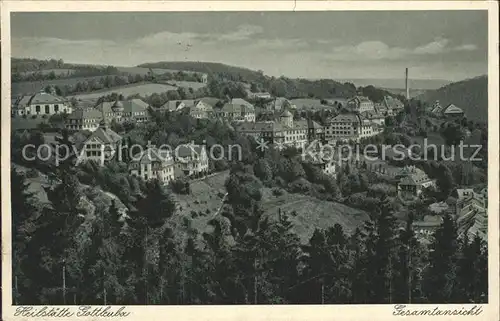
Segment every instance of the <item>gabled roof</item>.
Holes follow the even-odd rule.
[[[444,114],[448,114],[463,113],[463,111],[462,109],[458,107],[453,104],[449,104],[444,110],[443,112]]]
[[[16,107],[20,108],[32,105],[41,104],[39,105],[46,104],[52,104],[65,103],[68,101],[62,97],[59,97],[48,93],[42,92],[29,96],[24,96],[19,99],[16,104]]]
[[[236,131],[243,132],[260,132],[264,131],[275,132],[279,132],[283,131],[283,127],[280,123],[272,121],[263,121],[259,122],[241,122],[234,124]]]
[[[323,129],[323,126],[322,126],[318,123],[311,119],[309,119],[307,120],[308,128],[311,129]]]
[[[75,110],[70,114],[68,115],[68,119],[75,119],[79,120],[84,119],[102,119],[102,113],[98,110],[94,108],[85,108],[83,109],[79,109]]]
[[[386,95],[388,96],[384,96],[383,105],[389,109],[400,109],[404,107],[404,105],[399,99]]]
[[[114,112],[113,110],[113,106],[119,104],[119,106],[123,107],[123,113],[128,113],[143,112],[147,111],[147,109],[149,105],[140,99],[134,99],[126,101],[104,102],[95,107],[100,112],[104,111],[106,113],[110,113]]]
[[[122,137],[112,130],[106,126],[99,126],[88,138],[86,141],[88,141],[94,138],[98,139],[105,144],[114,144],[118,142],[122,139]]]
[[[415,171],[410,173],[409,175],[403,177],[400,181],[400,185],[416,185],[414,186],[420,185],[423,183],[430,181],[429,177],[421,170],[415,167]]]
[[[203,103],[212,107],[215,107],[216,105],[220,100],[220,99],[213,97],[204,97],[200,99],[199,98],[198,102],[203,102]]]
[[[356,96],[355,96],[348,100],[348,102],[352,101],[365,102],[371,102],[368,98],[364,96],[358,96],[360,95]]]
[[[191,107],[195,105],[195,100],[171,100],[169,101],[168,101],[159,108],[160,109],[171,111],[174,111],[179,110],[185,107]],[[181,108],[178,107],[182,104],[184,104],[185,105]]]
[[[247,101],[241,98],[233,98],[230,103],[234,105],[239,105],[244,106],[250,110],[254,111],[255,109],[253,105]]]
[[[362,119],[360,115],[353,113],[343,113],[345,114],[340,114],[331,119],[330,122],[336,122],[351,123],[355,122],[357,123],[361,123],[362,121]]]
[[[154,162],[158,162],[170,164],[173,164],[173,159],[170,151],[166,149],[160,149],[153,147],[142,151],[134,156],[132,162],[137,163],[144,164],[148,164]]]
[[[238,104],[226,103],[221,109],[220,111],[222,112],[235,113],[254,113],[255,111],[254,107],[253,106],[249,107],[245,105]]]

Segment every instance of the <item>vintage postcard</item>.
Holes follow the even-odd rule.
[[[499,320],[499,202],[498,5],[494,2],[393,2],[267,1],[197,2],[1,1],[2,98],[1,119],[2,278],[2,320],[128,319],[133,320],[384,320],[400,318]]]

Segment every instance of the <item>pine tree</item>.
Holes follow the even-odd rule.
[[[456,278],[458,245],[457,236],[457,229],[454,220],[449,214],[443,218],[443,222],[434,235],[434,240],[430,247],[429,261],[430,265],[425,276],[424,290],[428,300],[433,303],[448,303],[454,301],[454,295]]]
[[[471,243],[467,237],[464,238],[461,245],[457,267],[457,285],[455,291],[456,301],[461,302],[466,302],[483,303],[487,301],[488,287],[487,285],[488,275],[487,256],[485,252],[486,246],[479,236],[475,236]]]
[[[25,262],[30,266],[30,258],[26,248],[36,227],[34,219],[39,210],[39,205],[32,192],[29,192],[29,183],[27,183],[24,175],[11,168],[11,195],[12,255],[13,287],[13,300],[15,304],[20,304],[24,302],[30,303],[30,291],[29,287],[25,285],[28,280],[22,268]]]
[[[393,289],[392,281],[393,275],[392,266],[393,268],[394,251],[395,219],[391,212],[391,208],[388,200],[382,200],[377,207],[376,214],[372,216],[373,224],[367,223],[365,227],[367,233],[366,244],[366,248],[367,276],[370,276],[369,286],[367,290],[367,303],[392,303]]]
[[[423,251],[420,244],[416,238],[415,234],[412,227],[413,219],[413,215],[410,215],[406,223],[406,227],[404,229],[400,229],[396,242],[396,246],[397,254],[393,264],[394,268],[394,290],[393,303],[418,303],[421,299],[421,295],[420,290],[421,284],[419,269],[422,265],[422,261]]]

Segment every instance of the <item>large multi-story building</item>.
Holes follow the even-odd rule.
[[[293,116],[287,109],[279,116],[279,122],[274,121],[250,122],[240,122],[235,124],[235,128],[239,133],[261,139],[271,144],[275,144],[279,147],[283,147],[287,146],[301,149],[304,148],[308,140],[308,124],[306,120],[296,121],[293,120]]]
[[[112,159],[117,153],[121,143],[122,137],[109,128],[105,119],[102,119],[98,128],[83,142],[83,149],[80,153],[83,160],[93,161],[101,165]]]
[[[223,107],[215,110],[215,117],[222,118],[235,121],[240,121],[255,122],[256,115],[255,112],[255,108],[252,104],[242,99],[236,98],[223,105]]]
[[[375,104],[375,110],[380,114],[384,116],[392,116],[396,114],[400,111],[404,109],[404,104],[398,99],[391,96],[384,96],[384,99],[379,103]]]
[[[353,112],[363,113],[364,112],[370,112],[374,111],[374,103],[366,97],[362,96],[355,96],[347,101],[347,109],[348,109]]]
[[[149,119],[149,113],[148,111],[149,105],[143,101],[139,99],[132,99],[125,101],[103,102],[96,106],[96,109],[101,112],[104,113],[107,119],[114,120],[119,123],[126,122],[132,122],[136,123],[147,122]]]
[[[381,126],[367,119],[365,119],[357,113],[344,113],[336,116],[330,120],[325,132],[325,139],[330,142],[346,142],[350,141],[359,142],[360,139],[378,135],[382,130]]]
[[[487,208],[488,202],[486,188],[479,192],[476,192],[472,189],[457,189],[457,198],[456,207],[455,209],[459,236],[468,235],[469,239],[473,239],[473,237],[477,235],[484,240],[487,240],[487,227],[488,223],[487,216]]]
[[[65,98],[57,96],[57,95],[44,92],[40,92],[30,96],[25,96],[21,97],[15,101],[13,106],[11,112],[13,116],[34,115],[50,115],[62,113],[70,114],[72,110],[71,104]]]
[[[94,131],[98,128],[100,123],[103,119],[103,113],[94,108],[86,108],[80,109],[74,111],[68,116],[66,120],[65,127],[70,130],[83,130]]]
[[[205,146],[196,145],[190,144],[184,144],[178,146],[174,151],[174,155],[175,165],[177,169],[185,175],[188,176],[204,174],[208,173],[209,167],[208,161],[208,157]]]
[[[129,164],[129,168],[130,174],[140,177],[145,181],[157,179],[161,184],[167,184],[174,180],[175,176],[174,171],[174,160],[170,150],[160,149],[155,147],[151,147],[133,156]]]

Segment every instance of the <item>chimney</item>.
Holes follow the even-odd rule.
[[[408,74],[408,68],[406,68],[405,71],[405,83],[406,95],[406,99],[409,100],[410,98],[409,91]]]

